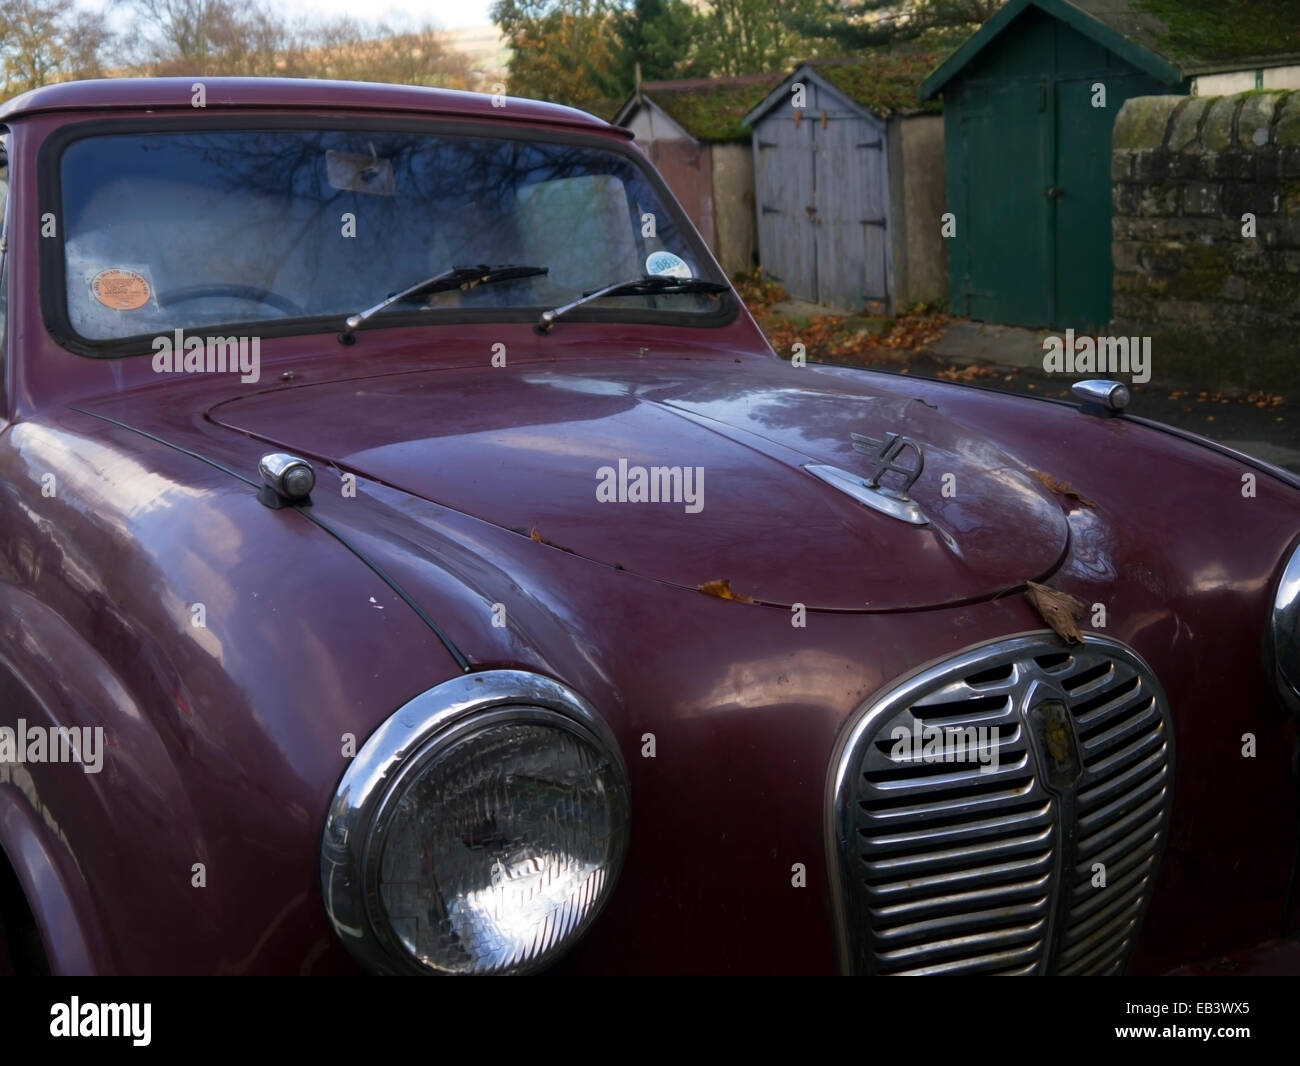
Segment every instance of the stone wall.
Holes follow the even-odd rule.
[[[1112,140],[1114,299],[1113,335],[1152,337],[1153,381],[1229,393],[1263,390],[1300,398],[1300,92],[1262,92],[1216,97],[1146,97],[1127,100],[1117,118]]]
[[[942,115],[921,114],[890,118],[888,125],[890,171],[890,216],[892,220],[893,310],[902,310],[919,303],[933,303],[948,298],[947,250],[938,221],[945,210],[944,128]]]

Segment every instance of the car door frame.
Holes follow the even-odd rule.
[[[11,365],[11,335],[12,301],[10,297],[11,280],[9,267],[10,251],[13,186],[10,161],[11,136],[7,127],[0,126],[0,169],[3,173],[4,198],[0,201],[0,435],[4,434],[10,425]]]

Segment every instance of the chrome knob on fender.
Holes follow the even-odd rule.
[[[1130,389],[1121,382],[1101,379],[1092,379],[1074,383],[1071,387],[1072,395],[1086,406],[1090,405],[1115,413],[1123,411],[1129,404],[1131,397]]]
[[[259,472],[264,482],[281,499],[289,501],[301,501],[307,498],[315,485],[315,476],[313,468],[306,460],[288,453],[273,452],[262,455],[258,465]]]

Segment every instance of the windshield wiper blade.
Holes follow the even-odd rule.
[[[457,288],[468,290],[478,285],[548,274],[549,268],[525,265],[498,265],[479,264],[475,266],[456,267],[425,279],[406,289],[396,293],[368,308],[346,318],[344,328],[337,339],[344,344],[355,343],[355,331],[370,318],[393,304],[418,295]]]
[[[560,317],[585,304],[600,298],[630,295],[667,295],[697,293],[720,293],[729,291],[728,285],[703,279],[673,277],[665,275],[643,277],[621,282],[587,293],[578,299],[559,307],[543,312],[536,325],[537,332],[548,333]]]

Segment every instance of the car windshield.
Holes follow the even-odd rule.
[[[545,272],[420,296],[394,305],[374,322],[389,325],[414,312],[429,322],[446,315],[531,317],[616,282],[652,273],[724,281],[681,215],[659,197],[643,169],[625,153],[584,143],[365,129],[233,129],[84,136],[64,148],[59,167],[64,220],[64,277],[68,322],[83,339],[109,341],[186,327],[322,316],[337,318],[316,328],[337,329],[345,317],[455,266],[524,264],[545,268]],[[592,316],[643,316],[657,310],[689,320],[719,313],[717,295],[695,293],[625,295],[581,309]]]

